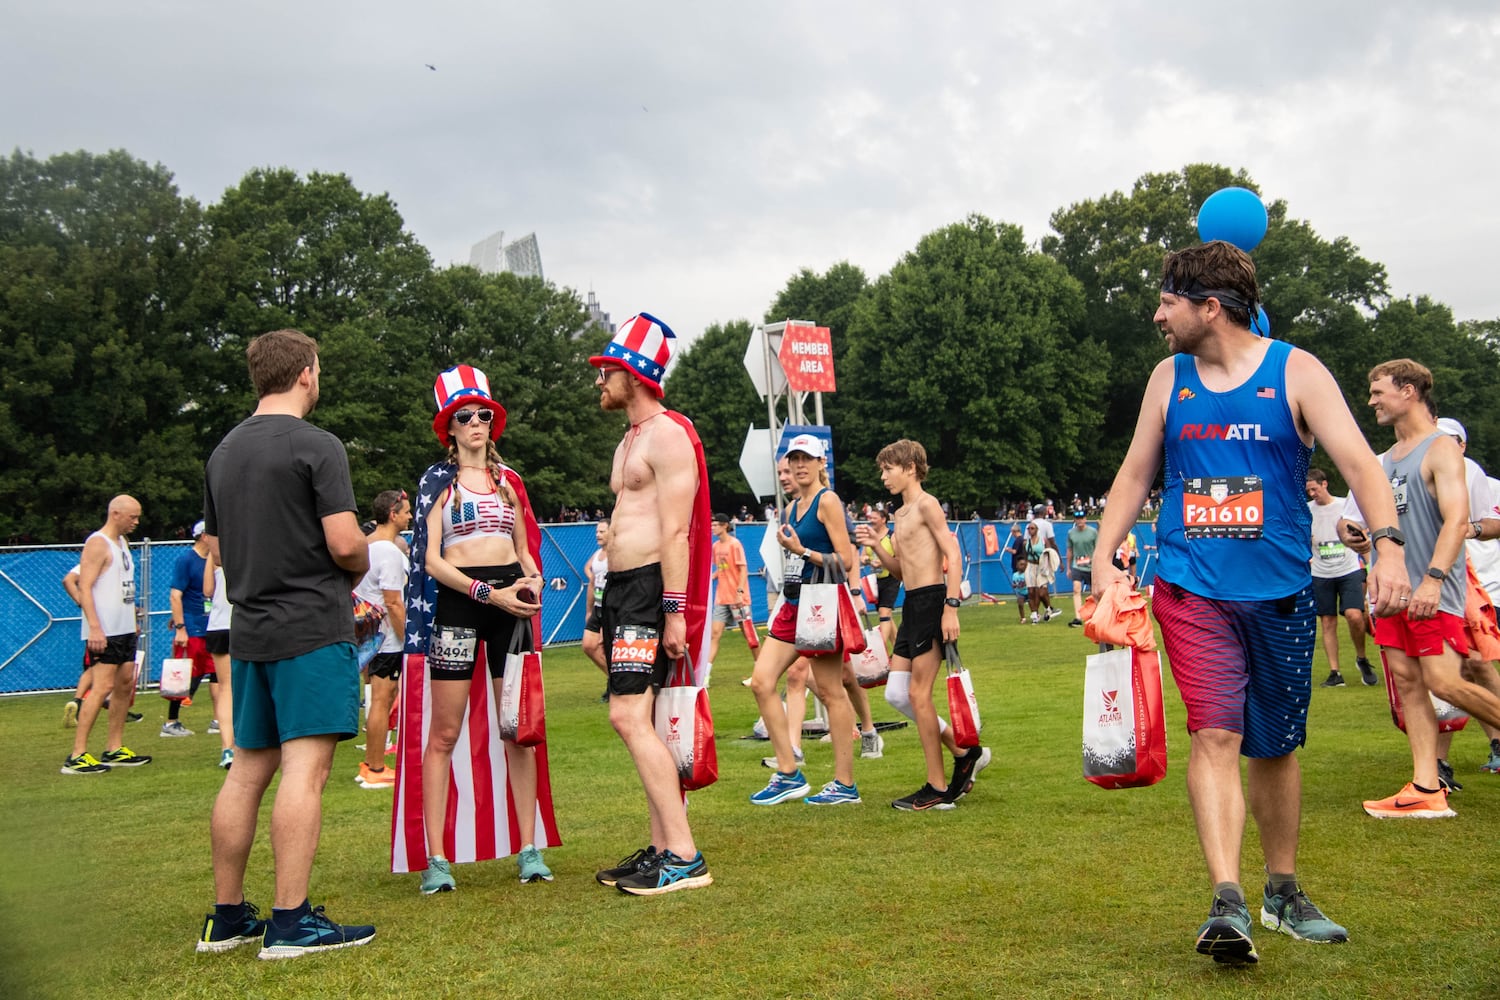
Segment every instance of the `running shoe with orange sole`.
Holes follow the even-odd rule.
[[[362,761],[359,766],[359,772],[354,781],[363,788],[371,789],[394,788],[395,780],[395,768],[388,765],[378,772],[370,768],[368,764]]]
[[[1457,814],[1448,806],[1446,793],[1441,790],[1430,793],[1420,791],[1411,783],[1407,783],[1398,793],[1386,799],[1363,802],[1364,811],[1373,818],[1407,818],[1432,819],[1453,817]]]

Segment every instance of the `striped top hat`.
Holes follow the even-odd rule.
[[[445,447],[450,445],[449,429],[453,414],[459,409],[476,403],[493,411],[495,415],[490,425],[490,440],[498,440],[506,424],[506,410],[491,397],[488,380],[483,372],[469,365],[461,364],[442,372],[435,382],[434,393],[438,411],[433,420],[433,428],[439,440]]]
[[[602,355],[589,358],[589,363],[598,368],[610,363],[627,369],[659,399],[663,396],[662,382],[676,347],[676,336],[666,324],[652,315],[643,312],[621,323]]]

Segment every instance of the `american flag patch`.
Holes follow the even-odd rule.
[[[1257,387],[1257,398],[1274,399],[1276,396],[1276,391],[1274,387]]]

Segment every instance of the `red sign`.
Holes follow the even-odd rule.
[[[791,389],[801,392],[834,392],[836,388],[830,330],[824,327],[801,326],[788,324],[785,328],[778,356]]]

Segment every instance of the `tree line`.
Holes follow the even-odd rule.
[[[538,279],[434,265],[388,196],[360,193],[345,175],[254,169],[211,206],[179,195],[169,171],[119,151],[66,153],[42,160],[18,151],[0,162],[0,498],[0,539],[72,543],[97,525],[110,495],[131,491],[146,507],[140,534],[166,537],[198,518],[204,461],[222,436],[255,406],[242,355],[249,338],[288,325],[316,337],[326,375],[315,421],[346,442],[357,497],[411,484],[439,453],[430,431],[433,378],[455,362],[480,366],[510,415],[501,454],[523,474],[539,511],[609,506],[608,463],[620,431],[619,418],[600,412],[586,359],[603,345],[576,292]],[[1164,348],[1151,322],[1162,252],[1194,242],[1193,212],[1213,190],[1252,179],[1219,166],[1192,165],[1179,172],[1142,176],[1131,190],[1059,209],[1039,246],[1029,245],[1018,227],[976,214],[932,233],[874,281],[848,262],[793,275],[768,308],[765,319],[808,318],[832,329],[839,390],[824,401],[842,479],[856,495],[880,495],[873,455],[902,435],[924,441],[933,462],[930,489],[962,509],[992,507],[1002,497],[1105,488],[1127,444],[1142,387]],[[1274,202],[1268,236],[1255,254],[1275,335],[1317,353],[1334,372],[1374,443],[1383,441],[1364,405],[1365,371],[1380,360],[1405,354],[1434,368],[1442,411],[1466,422],[1473,458],[1499,465],[1500,322],[1456,323],[1447,307],[1426,298],[1393,299],[1384,272],[1344,239],[1325,240]],[[750,322],[713,324],[683,352],[666,384],[668,402],[694,418],[705,444],[716,507],[734,509],[752,498],[737,464],[746,427],[766,417],[742,364]]]

